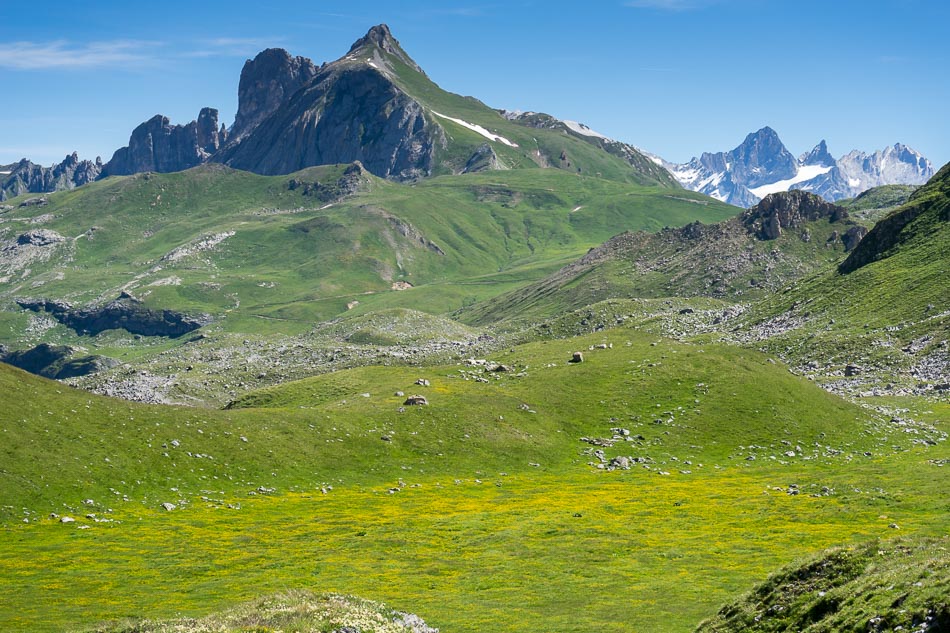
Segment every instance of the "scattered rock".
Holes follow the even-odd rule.
[[[568,361],[571,363],[582,363],[584,360],[582,352],[578,351],[572,353],[572,358]]]
[[[410,406],[415,405],[428,405],[428,401],[424,396],[420,395],[411,395],[404,401],[404,405]]]
[[[169,502],[161,503],[161,507],[165,509],[166,511],[170,511],[175,510],[177,506],[176,505]]]
[[[429,380],[422,378],[416,380],[415,384],[418,385],[427,387],[431,385],[430,384]]]

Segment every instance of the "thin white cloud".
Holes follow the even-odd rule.
[[[20,70],[69,69],[140,66],[152,63],[156,60],[152,51],[160,43],[134,40],[122,40],[106,41],[77,44],[64,40],[47,42],[22,41],[5,43],[0,42],[0,68]]]
[[[195,44],[199,47],[194,50],[183,53],[183,57],[242,57],[255,54],[268,47],[272,47],[281,42],[283,38],[278,37],[264,38],[238,38],[223,37],[199,41]]]

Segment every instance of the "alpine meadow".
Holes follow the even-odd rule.
[[[0,631],[94,633],[302,632],[341,633],[613,632],[950,631],[950,174],[905,144],[833,157],[825,141],[795,158],[770,126],[747,135],[737,148],[678,162],[549,113],[499,109],[440,88],[384,24],[377,24],[334,61],[318,63],[278,47],[259,48],[240,73],[233,124],[212,106],[184,125],[158,114],[137,126],[107,161],[72,154],[48,168],[25,158],[0,169]],[[150,39],[133,30],[113,52],[103,40],[69,58],[69,65],[133,63]],[[627,13],[684,20],[728,3],[630,2]],[[14,40],[19,74],[43,73],[36,42]],[[419,14],[476,20],[484,8]],[[213,58],[212,48],[175,57],[182,66]],[[547,52],[553,59],[579,53],[561,40]],[[342,24],[343,15],[315,13],[309,19]],[[222,38],[207,47],[257,42]]]

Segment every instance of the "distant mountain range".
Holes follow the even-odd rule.
[[[706,153],[684,164],[674,164],[654,155],[650,157],[670,171],[685,188],[703,193],[727,203],[746,208],[751,207],[769,194],[794,189],[809,191],[831,201],[853,197],[873,187],[892,184],[924,185],[935,173],[932,163],[915,150],[899,143],[869,155],[856,149],[836,160],[829,152],[824,139],[811,150],[796,159],[786,148],[775,131],[768,126],[748,135],[740,145],[728,152]]]

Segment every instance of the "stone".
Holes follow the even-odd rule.
[[[161,503],[161,507],[167,511],[171,511],[176,509],[176,505],[169,502]]]
[[[60,520],[61,523],[70,523],[75,522],[75,518],[68,516],[63,516]]]
[[[411,406],[428,405],[428,401],[424,396],[420,395],[411,395],[404,401],[404,405]]]
[[[849,364],[845,366],[844,375],[847,377],[853,377],[862,374],[862,368],[853,364]]]
[[[420,378],[415,381],[416,385],[428,387],[430,384],[429,380],[422,378]]]
[[[582,352],[578,351],[572,353],[572,358],[567,362],[574,363],[582,363],[584,360]]]

